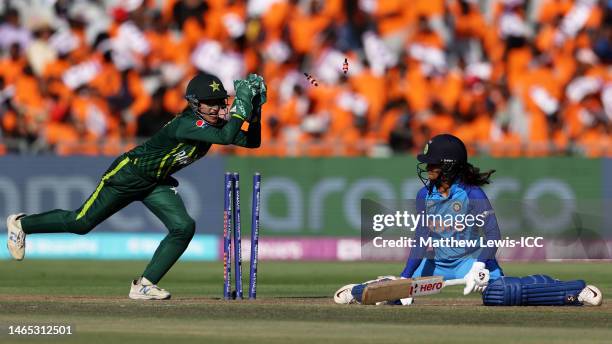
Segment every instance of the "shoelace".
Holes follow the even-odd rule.
[[[149,291],[153,289],[161,292],[166,290],[160,288],[156,285],[142,285],[140,292],[144,294],[149,294]]]

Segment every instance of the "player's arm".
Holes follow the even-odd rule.
[[[247,131],[239,131],[235,138],[233,144],[239,146],[249,148],[258,148],[261,143],[261,126],[260,122],[249,123],[249,127]]]
[[[484,233],[485,240],[499,240],[501,236],[500,230],[492,207],[485,193],[479,188],[474,188],[469,195],[470,203],[474,204],[473,210],[471,211],[476,218],[480,217],[484,223],[480,228]],[[483,248],[476,262],[474,262],[470,270],[464,277],[466,281],[466,285],[464,289],[464,295],[477,291],[482,293],[488,284],[488,278],[490,262],[494,262],[497,249],[495,246],[491,247],[488,246]],[[482,282],[483,276],[487,276],[487,282]]]
[[[412,277],[414,273],[423,260],[427,247],[422,245],[421,244],[421,238],[424,240],[428,238],[429,234],[429,230],[427,228],[419,226],[415,231],[414,240],[415,238],[415,247],[412,247],[404,269],[401,274],[401,277],[408,278]]]
[[[424,258],[427,247],[420,244],[423,242],[429,237],[429,229],[418,224],[414,234],[415,243],[415,247],[412,247],[404,269],[401,274],[401,277],[408,278],[412,277],[414,273]],[[423,188],[417,193],[416,206],[417,214],[424,214],[425,206],[425,197],[427,192],[427,188]]]
[[[196,124],[196,120],[189,121],[187,120],[179,124],[176,133],[176,137],[180,140],[191,140],[207,142],[215,144],[228,145],[233,143],[244,121],[244,117],[235,115],[237,116],[232,116],[228,123],[221,127],[205,126],[201,127]]]
[[[261,78],[260,89],[260,93],[253,98],[253,109],[247,121],[250,123],[247,131],[239,131],[233,143],[238,146],[249,148],[258,148],[261,143],[261,118],[262,106],[266,100],[266,89],[262,79]]]
[[[501,239],[501,232],[493,209],[485,193],[479,188],[478,188],[471,191],[469,197],[472,202],[475,206],[473,212],[475,216],[479,215],[483,217],[484,223],[482,227],[480,227],[484,235],[485,240],[497,240]],[[488,262],[494,260],[497,252],[497,246],[487,247],[483,248],[477,260],[488,265]]]

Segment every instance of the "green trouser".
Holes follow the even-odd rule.
[[[144,271],[143,276],[153,283],[158,283],[161,279],[165,275],[186,249],[195,232],[195,222],[188,214],[181,198],[173,187],[178,185],[173,178],[163,183],[148,181],[137,175],[128,157],[121,157],[114,161],[106,172],[94,192],[81,207],[73,211],[62,210],[58,209],[43,213],[26,216],[21,219],[21,226],[26,234],[67,232],[84,235],[93,229],[97,225],[132,202],[140,201],[162,221],[169,231],[156,250],[152,259]]]

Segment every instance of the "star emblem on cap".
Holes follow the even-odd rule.
[[[209,86],[212,88],[213,92],[216,91],[220,91],[220,84],[218,83],[214,80],[213,81]]]

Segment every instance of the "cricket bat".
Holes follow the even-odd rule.
[[[432,276],[430,277],[422,277],[405,279],[389,280],[369,284],[365,289],[362,296],[362,304],[367,305],[373,305],[378,302],[389,301],[418,296],[430,295],[440,293],[442,289],[447,286],[458,285],[465,285],[465,279],[456,279],[444,281],[442,276]]]

